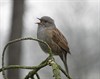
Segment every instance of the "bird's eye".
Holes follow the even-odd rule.
[[[47,21],[43,21],[46,23],[47,23]]]

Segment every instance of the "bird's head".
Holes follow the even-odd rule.
[[[54,21],[51,17],[45,16],[44,16],[40,18],[36,18],[40,20],[41,21],[36,24],[41,25],[46,27],[50,27],[53,26],[54,27],[55,26]]]

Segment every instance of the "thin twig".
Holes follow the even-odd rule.
[[[34,69],[38,67],[36,66],[27,66],[15,65],[9,65],[11,66],[4,67],[4,70],[13,69]],[[1,73],[3,70],[3,69],[2,67],[0,70]]]
[[[40,77],[38,73],[36,73],[37,79],[40,79]]]

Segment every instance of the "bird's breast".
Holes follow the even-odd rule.
[[[47,29],[42,28],[38,28],[37,33],[37,37],[38,39],[45,40],[46,35],[45,30]]]
[[[50,42],[51,36],[50,31],[49,33],[50,28],[48,28],[38,27],[37,34],[37,38],[42,40],[46,42]]]
[[[49,32],[47,32],[47,28],[41,28],[39,27],[37,31],[37,38],[44,41],[49,44],[49,43],[53,42],[51,40],[51,37],[49,37]],[[39,44],[43,51],[47,53],[48,51],[48,47],[44,44],[43,43],[39,43]]]

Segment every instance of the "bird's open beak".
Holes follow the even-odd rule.
[[[36,22],[35,24],[41,24],[41,20],[40,18],[37,18],[40,22]]]

